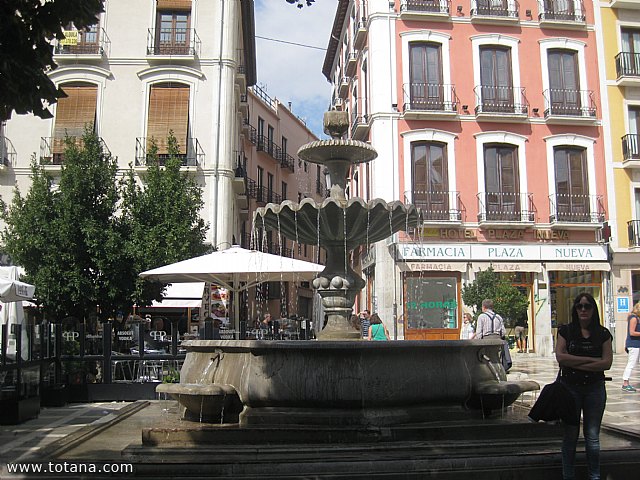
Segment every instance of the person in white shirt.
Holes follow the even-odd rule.
[[[463,323],[461,327],[460,334],[460,339],[471,339],[475,338],[475,333],[474,328],[471,322],[472,317],[470,313],[465,312],[463,315]]]

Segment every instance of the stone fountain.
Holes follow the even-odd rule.
[[[220,424],[234,424],[243,431],[253,426],[308,427],[312,425],[350,428],[406,424],[464,416],[478,410],[486,413],[511,405],[522,392],[539,389],[538,383],[528,381],[508,381],[498,356],[502,343],[498,340],[365,342],[349,325],[354,299],[366,283],[347,262],[349,252],[358,246],[380,241],[401,230],[416,226],[420,221],[420,213],[414,206],[377,199],[366,202],[359,198],[345,198],[346,178],[354,164],[374,160],[376,151],[367,143],[341,139],[348,126],[347,113],[330,111],[325,116],[325,129],[333,139],[313,142],[301,147],[298,154],[304,160],[326,166],[331,181],[330,196],[320,204],[309,198],[298,203],[269,204],[255,212],[254,224],[299,242],[318,245],[326,250],[326,268],[312,283],[322,297],[328,324],[317,336],[324,341],[264,341],[208,340],[184,342],[187,354],[181,373],[181,383],[160,385],[156,391],[172,395],[182,404],[183,418]],[[165,431],[157,438],[167,438]]]

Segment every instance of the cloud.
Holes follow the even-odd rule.
[[[285,104],[292,102],[292,110],[296,115],[305,120],[310,129],[317,135],[322,135],[322,116],[330,104],[331,86],[321,72],[326,51],[256,38],[257,70],[257,82],[272,98],[276,98]],[[315,2],[313,6],[299,9],[289,4],[284,0],[257,0],[255,4],[255,16],[256,36],[324,48],[328,45],[337,4],[337,0],[324,0]]]

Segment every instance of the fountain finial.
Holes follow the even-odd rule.
[[[340,139],[348,131],[349,123],[348,112],[334,110],[332,111],[328,111],[324,113],[323,122],[324,132],[329,135],[334,139]]]

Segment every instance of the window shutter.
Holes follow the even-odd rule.
[[[85,86],[68,86],[62,85],[61,88],[67,94],[67,98],[60,98],[57,103],[54,128],[54,142],[53,153],[62,153],[64,149],[64,141],[65,136],[76,137],[82,137],[86,126],[93,129],[95,122],[97,95],[97,86],[83,85]]]
[[[150,146],[152,137],[155,139],[160,154],[167,153],[167,139],[171,129],[179,145],[179,153],[185,154],[187,150],[189,97],[189,87],[185,85],[166,83],[152,86],[150,95],[147,134],[147,145]]]
[[[191,0],[157,0],[157,10],[191,10]]]

